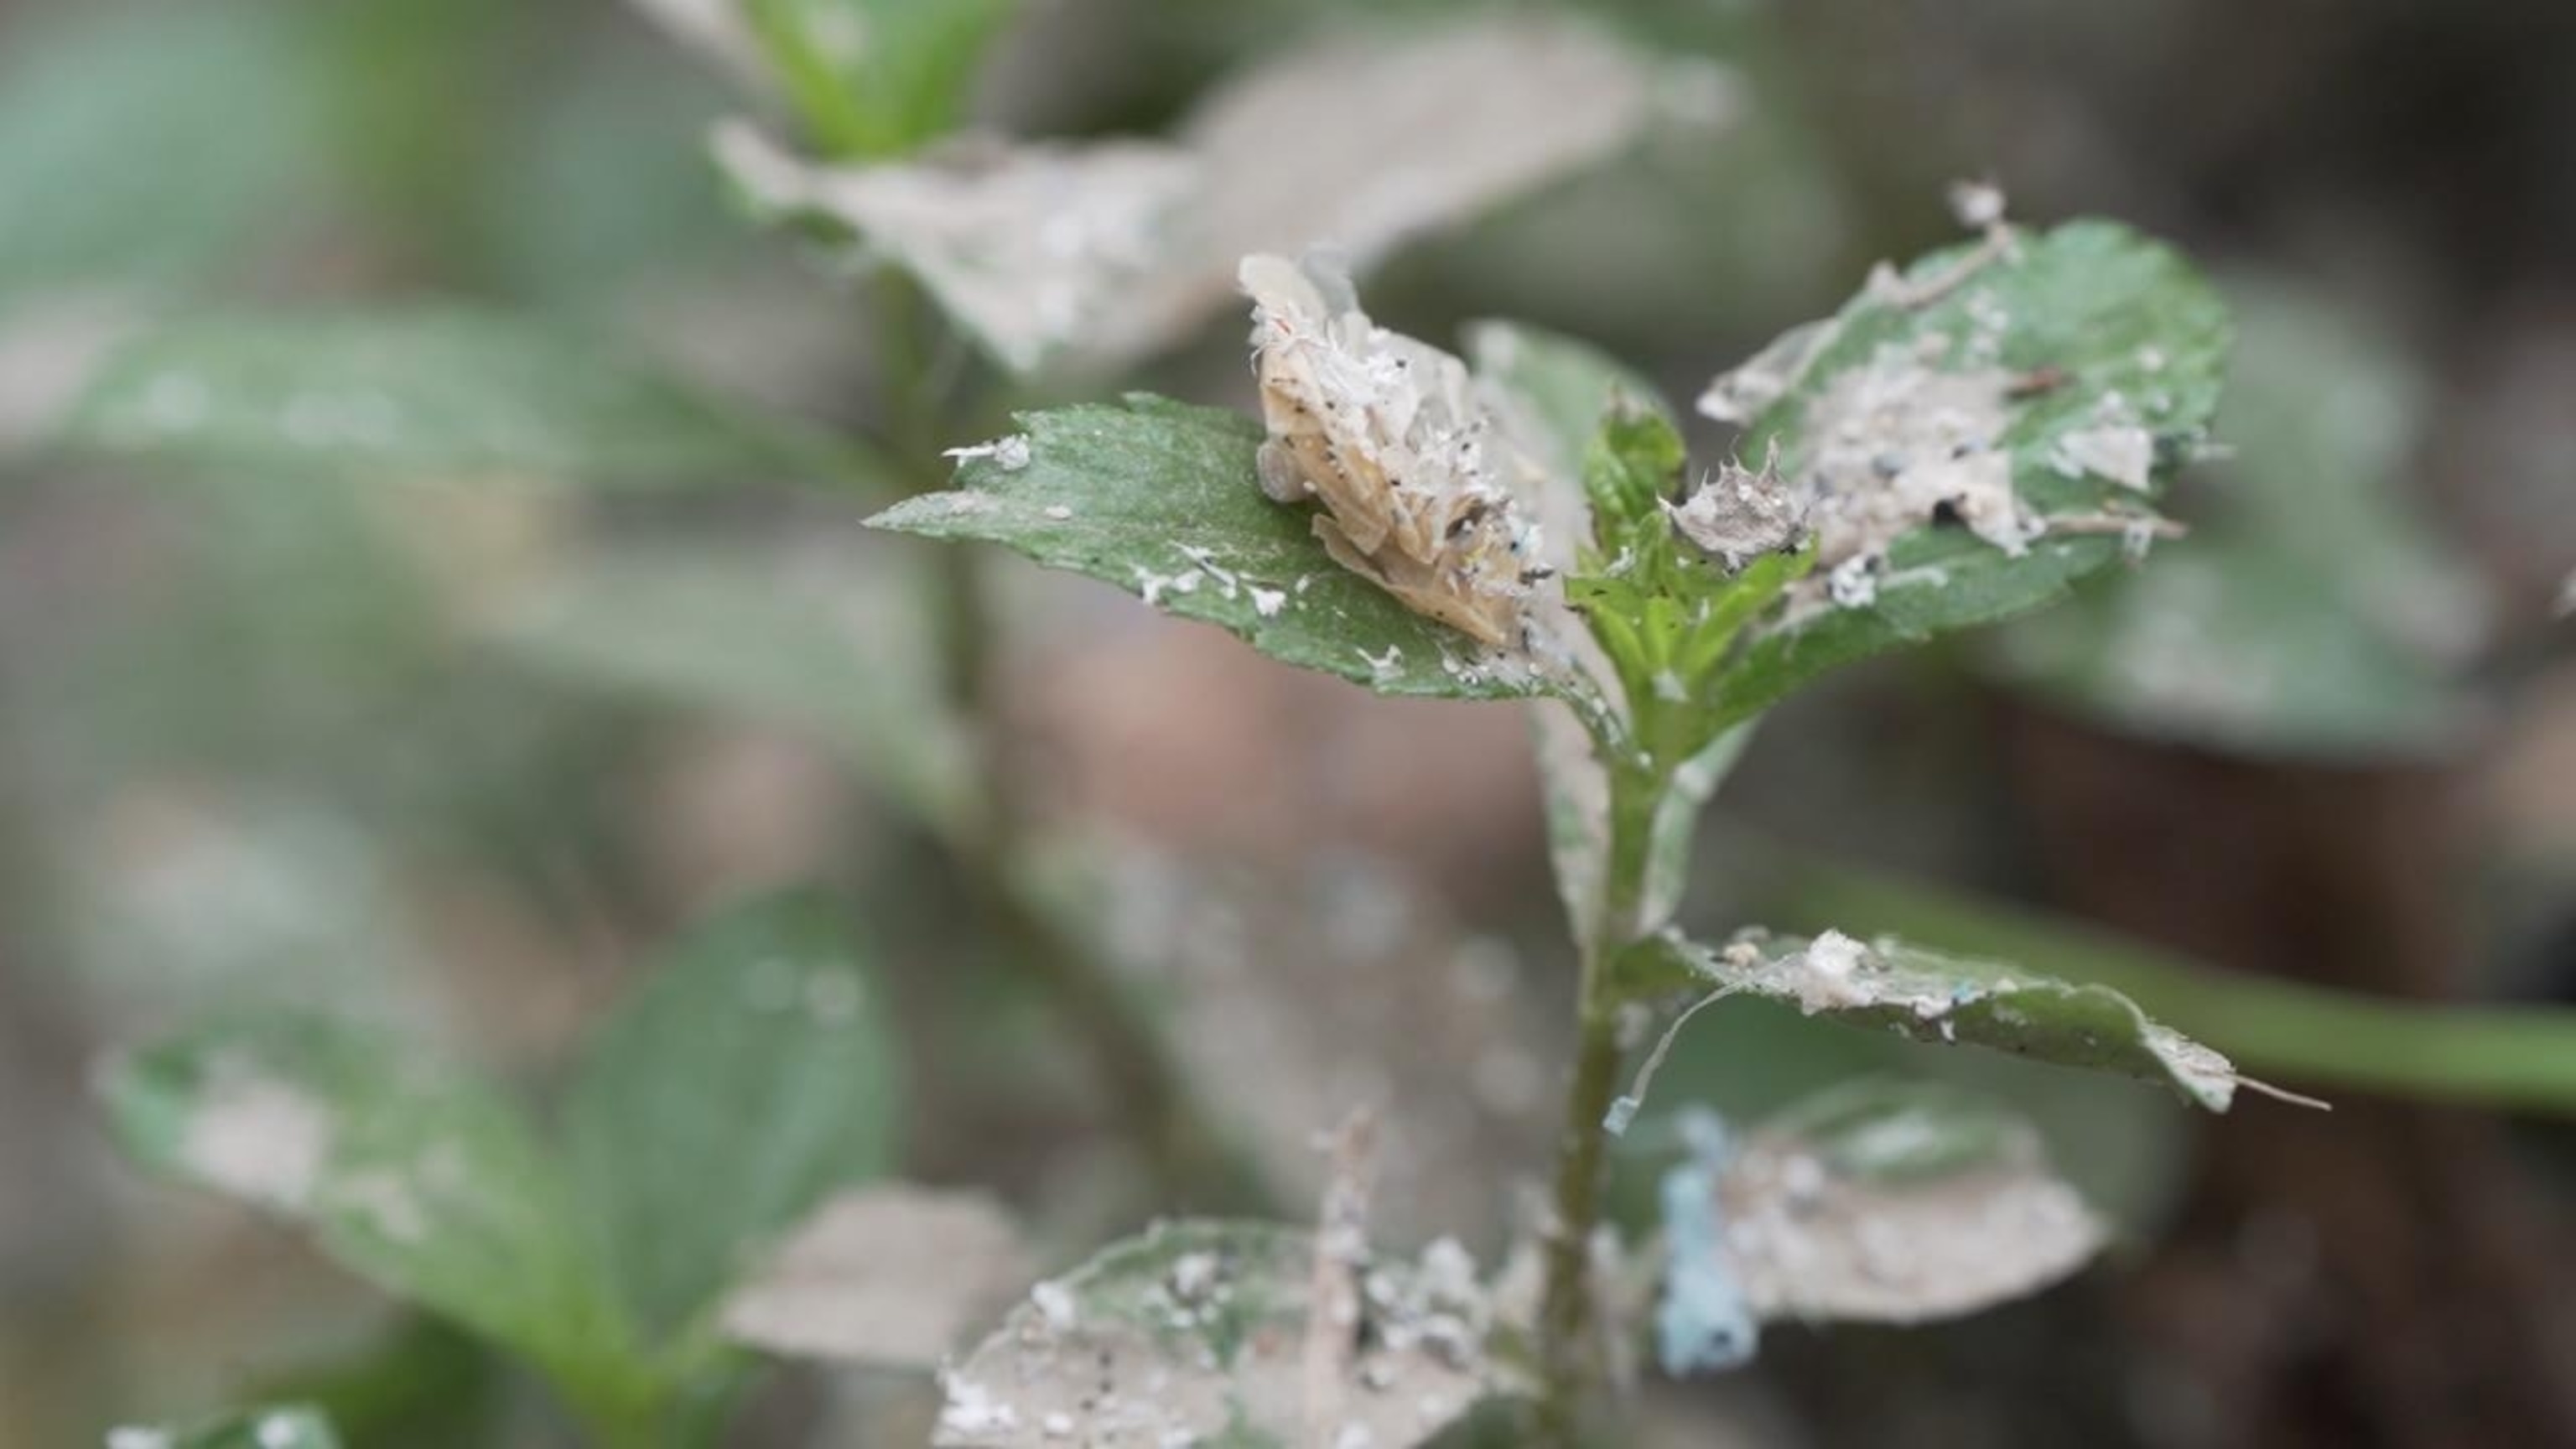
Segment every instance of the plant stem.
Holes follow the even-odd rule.
[[[1548,1234],[1539,1329],[1542,1379],[1538,1413],[1541,1442],[1559,1449],[1574,1449],[1581,1441],[1602,1366],[1590,1251],[1599,1220],[1609,1133],[1605,1120],[1618,1091],[1623,1050],[1611,964],[1635,937],[1638,904],[1644,895],[1655,807],[1671,785],[1667,768],[1614,767],[1608,821],[1611,837],[1595,939],[1584,943],[1578,995],[1578,1046],[1559,1143]]]
[[[1597,1365],[1592,1318],[1591,1243],[1597,1224],[1607,1135],[1602,1122],[1617,1092],[1621,1053],[1615,1011],[1596,1006],[1602,963],[1597,953],[1587,949],[1583,968],[1585,1008],[1581,1014],[1578,1050],[1561,1133],[1546,1246],[1545,1285],[1539,1322],[1544,1386],[1539,1405],[1543,1442],[1568,1449],[1577,1443]]]

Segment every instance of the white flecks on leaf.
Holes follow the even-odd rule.
[[[1319,499],[1313,530],[1336,561],[1388,591],[1415,611],[1449,624],[1490,647],[1513,648],[1524,644],[1523,609],[1546,574],[1537,563],[1541,538],[1487,454],[1496,445],[1493,414],[1476,399],[1465,364],[1446,352],[1377,326],[1361,311],[1347,275],[1316,257],[1301,264],[1258,254],[1242,262],[1241,282],[1255,304],[1253,341],[1268,437],[1257,458],[1261,487],[1281,504]]]
[[[724,1333],[736,1343],[788,1355],[916,1368],[931,1368],[959,1345],[964,1331],[1026,1282],[1026,1257],[1017,1227],[1000,1205],[981,1193],[943,1191],[895,1183],[852,1190],[828,1200],[771,1252],[750,1280],[732,1294],[720,1313]]]
[[[2225,1056],[2153,1021],[2129,998],[2104,986],[2071,983],[1994,963],[1933,952],[1886,937],[1866,943],[1829,930],[1810,941],[1748,933],[1716,952],[1667,933],[1662,941],[1690,965],[1705,985],[1767,998],[1856,1025],[1892,1029],[1919,1041],[1960,1042],[2004,1049],[2037,1060],[2166,1081],[2200,1106],[2224,1112],[2241,1084],[2279,1095],[2241,1077]]]

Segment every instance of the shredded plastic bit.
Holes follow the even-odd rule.
[[[1701,482],[1682,505],[1665,504],[1674,527],[1693,544],[1720,559],[1729,571],[1738,571],[1760,554],[1796,549],[1809,534],[1810,501],[1777,473],[1775,448],[1758,473],[1730,460]]]
[[[1255,304],[1254,351],[1269,437],[1258,457],[1261,486],[1277,502],[1321,501],[1312,527],[1334,559],[1423,613],[1498,648],[1524,647],[1523,607],[1540,578],[1538,526],[1524,519],[1486,459],[1493,421],[1475,401],[1465,364],[1446,352],[1376,326],[1360,309],[1346,273],[1311,257],[1301,265],[1271,254],[1245,259],[1239,280]]]

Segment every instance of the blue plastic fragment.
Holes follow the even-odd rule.
[[[1668,1255],[1664,1292],[1655,1315],[1659,1363],[1668,1377],[1683,1378],[1727,1371],[1749,1363],[1759,1351],[1760,1326],[1726,1256],[1718,1185],[1731,1148],[1722,1119],[1704,1109],[1692,1109],[1679,1122],[1691,1155],[1668,1171],[1661,1181],[1661,1205]]]

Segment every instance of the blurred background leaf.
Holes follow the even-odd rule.
[[[2430,398],[2421,370],[2347,306],[2281,279],[2246,278],[2230,290],[2239,348],[2215,431],[2233,456],[2203,469],[2182,510],[2194,533],[2125,579],[2003,636],[1998,652],[2007,672],[2044,698],[2119,729],[2246,754],[2347,762],[2439,755],[2457,747],[2480,717],[2467,677],[2488,628],[2489,605],[2437,528],[2408,501],[2404,473],[2420,459]]]
[[[846,924],[827,897],[791,894],[737,905],[696,926],[607,1018],[589,1041],[564,1101],[562,1123],[578,1213],[603,1242],[624,1307],[645,1338],[687,1356],[714,1352],[712,1315],[723,1293],[754,1264],[756,1254],[834,1190],[876,1177],[895,1162],[899,1065],[880,990]]]

